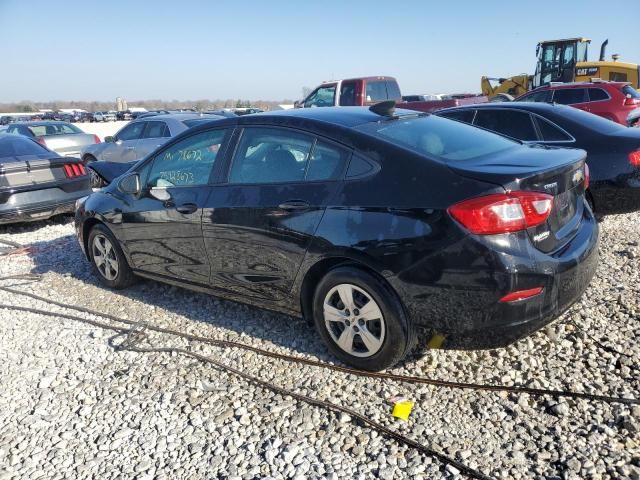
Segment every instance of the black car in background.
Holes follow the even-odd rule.
[[[49,150],[32,139],[24,136],[0,133],[0,224],[39,220],[63,213],[73,212],[76,200],[91,193],[88,176],[81,161],[77,158],[63,157]]]
[[[590,186],[587,193],[587,197],[595,212],[602,215],[633,212],[640,209],[640,128],[628,128],[593,114],[567,106],[552,104],[528,102],[506,103],[502,102],[473,105],[442,110],[437,115],[471,124],[524,142],[533,143],[554,147],[567,147],[584,149],[587,153],[587,162],[590,172]]]
[[[222,119],[189,129],[144,158],[110,184],[78,203],[75,225],[80,245],[101,281],[111,288],[125,288],[138,275],[310,319],[331,351],[343,361],[358,368],[377,370],[392,366],[417,346],[424,347],[432,335],[444,336],[446,347],[493,347],[508,344],[552,320],[579,298],[594,274],[597,261],[598,227],[585,200],[584,151],[523,145],[494,134],[436,116],[385,106],[305,109]]]

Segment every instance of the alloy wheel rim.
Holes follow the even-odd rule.
[[[382,311],[371,295],[361,288],[355,285],[346,283],[337,285],[330,290],[325,297],[323,305],[323,315],[325,322],[325,326],[332,339],[339,348],[350,355],[363,358],[369,357],[377,353],[383,345],[386,333],[386,327]]]
[[[112,282],[117,277],[119,270],[117,255],[110,240],[106,236],[99,234],[94,237],[92,248],[93,259],[96,266],[101,275],[106,279]]]

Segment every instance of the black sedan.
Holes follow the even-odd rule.
[[[47,218],[63,213],[73,212],[76,200],[91,193],[88,176],[81,161],[77,158],[63,157],[49,150],[32,139],[20,135],[0,134],[0,224],[38,220]]]
[[[590,187],[587,193],[588,200],[597,214],[615,214],[632,212],[640,209],[640,128],[627,128],[604,118],[571,107],[553,104],[526,102],[515,103],[492,103],[447,109],[437,112],[440,116],[465,122],[521,141],[559,147],[568,147],[584,149],[588,153],[587,161],[590,172]]]
[[[503,137],[435,116],[385,106],[307,109],[230,118],[207,123],[184,132],[129,169],[109,185],[79,203],[75,218],[79,242],[99,278],[110,288],[125,288],[138,275],[311,319],[331,351],[343,361],[358,368],[377,370],[395,364],[416,346],[424,347],[432,336],[445,337],[444,347],[492,347],[506,345],[552,320],[579,298],[594,274],[597,261],[598,227],[585,201],[584,151],[524,146]]]

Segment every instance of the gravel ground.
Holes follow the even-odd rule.
[[[51,479],[350,478],[461,478],[456,470],[351,422],[347,415],[337,415],[273,393],[180,355],[115,352],[107,343],[112,333],[72,321],[0,309],[0,479]],[[192,344],[191,350],[208,354],[285,388],[344,405],[500,479],[640,479],[640,408],[578,400],[559,402],[549,398],[457,390],[370,380],[262,357],[249,352]],[[602,225],[601,262],[596,276],[581,302],[545,330],[504,349],[477,352],[434,351],[392,371],[458,381],[516,384],[640,398],[639,347],[640,319],[640,214],[608,217]],[[0,237],[33,246],[32,253],[2,258],[0,276],[26,272],[43,273],[43,282],[6,281],[2,284],[122,316],[201,335],[239,341],[281,353],[332,361],[316,334],[303,321],[144,280],[125,291],[113,292],[99,286],[78,248],[68,218],[0,229]],[[408,422],[393,420],[387,400],[395,395],[404,395],[417,403]],[[2,292],[2,302],[64,312],[60,308]],[[184,340],[153,334],[148,340],[155,345],[186,346]]]

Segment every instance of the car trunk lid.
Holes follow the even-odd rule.
[[[541,192],[554,196],[553,207],[546,221],[538,226],[526,230],[534,246],[539,250],[548,253],[560,248],[573,238],[580,225],[585,205],[584,190],[584,166],[586,154],[583,150],[571,149],[561,149],[537,146],[529,146],[522,149],[512,149],[493,155],[458,163],[450,163],[449,167],[457,173],[461,175],[501,186],[507,191],[528,191]]]
[[[63,156],[78,156],[83,148],[96,142],[94,135],[89,134],[77,133],[78,134],[56,135],[48,135],[37,137],[40,143],[44,142],[44,145],[48,148]]]
[[[42,184],[63,180],[69,178],[65,172],[64,168],[65,164],[82,164],[80,159],[68,157],[51,157],[52,153],[34,156],[20,156],[4,158],[0,161],[0,190],[7,192],[16,188],[23,188],[32,185],[39,188]]]

